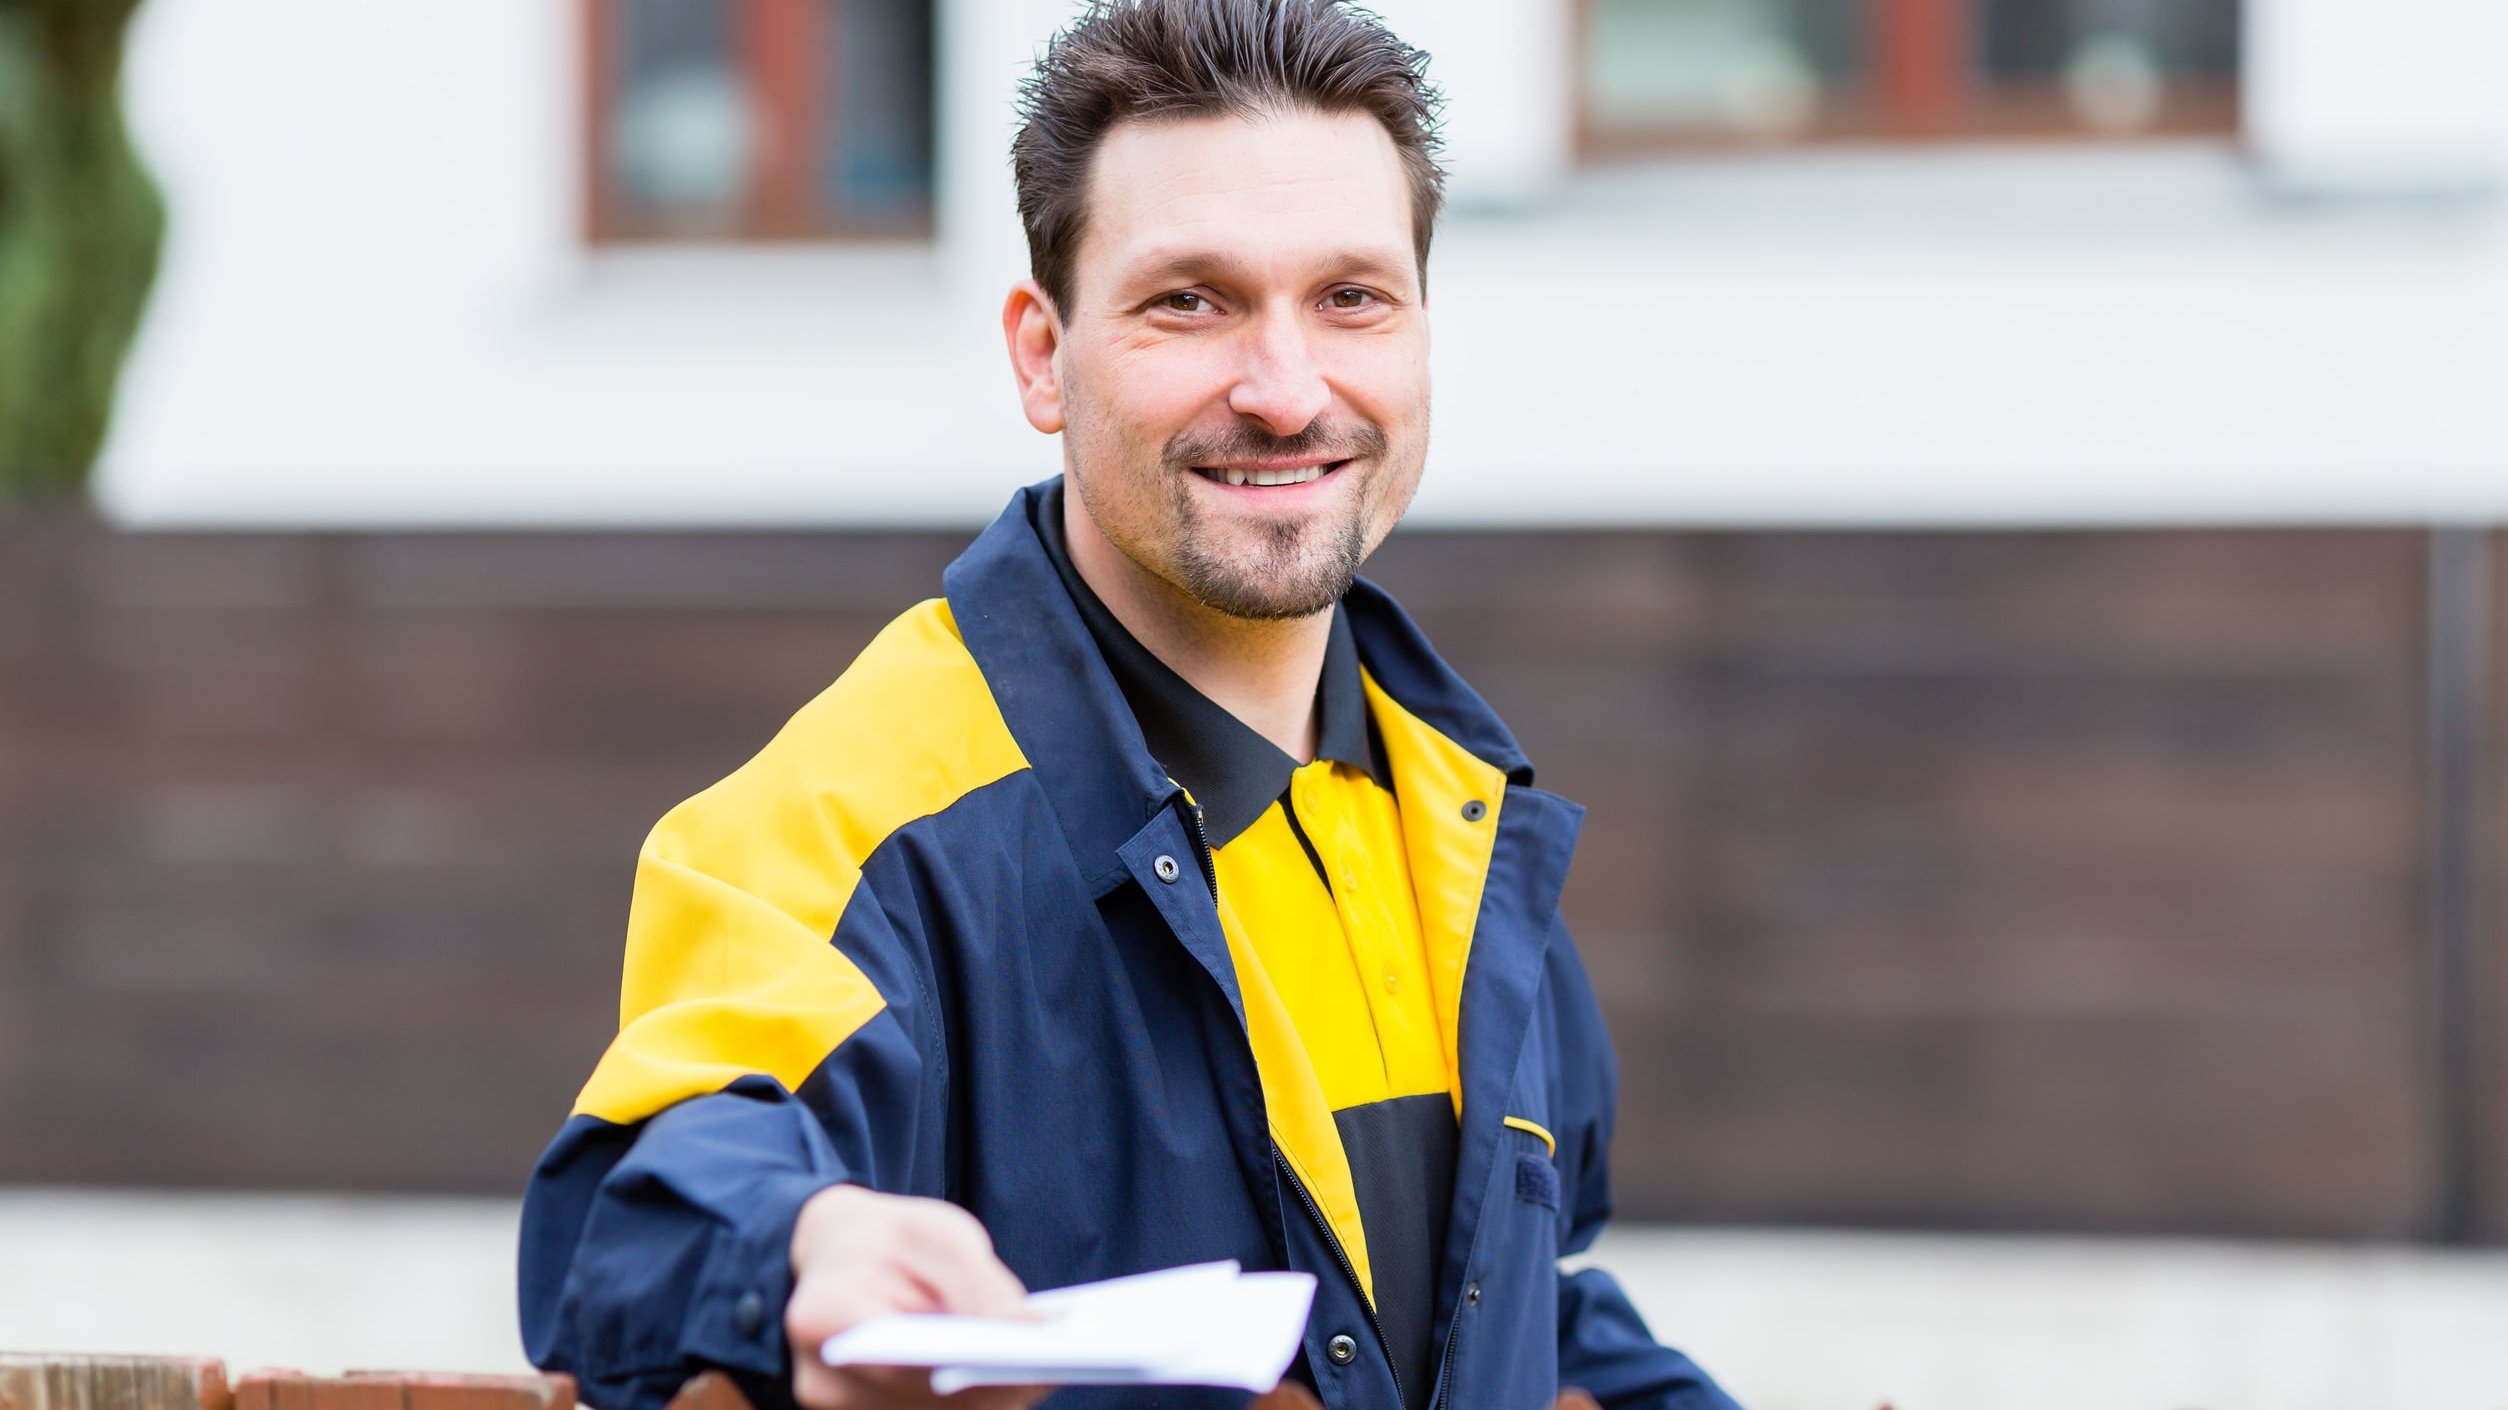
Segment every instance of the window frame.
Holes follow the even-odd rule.
[[[820,191],[813,175],[821,169],[828,85],[821,82],[823,57],[830,52],[821,0],[729,0],[734,53],[754,99],[759,143],[737,220],[729,230],[695,237],[637,217],[612,182],[612,115],[619,82],[612,63],[618,28],[617,0],[577,0],[578,59],[583,98],[577,154],[581,165],[581,234],[591,246],[650,246],[886,243],[930,239],[936,231],[931,207],[908,219],[851,217]]]
[[[1686,126],[1598,123],[1589,98],[1591,38],[1596,0],[1572,0],[1571,53],[1574,145],[1580,160],[1599,161],[1677,153],[1779,152],[1809,148],[1876,144],[1917,146],[2003,140],[2107,145],[2202,137],[2237,139],[2242,137],[2241,80],[2171,80],[2164,86],[2160,110],[2151,123],[2126,133],[2088,129],[2073,115],[2059,80],[2006,84],[1987,90],[1972,84],[1968,60],[1980,40],[1975,0],[1864,0],[1872,42],[1868,86],[1827,96],[1820,116],[1802,131],[1775,138]]]

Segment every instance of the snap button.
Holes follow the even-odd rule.
[[[734,1323],[737,1331],[745,1338],[755,1338],[765,1325],[765,1306],[762,1297],[753,1291],[742,1295],[734,1307]]]
[[[1478,822],[1486,816],[1488,811],[1486,804],[1482,800],[1474,799],[1463,803],[1460,814],[1467,822]]]
[[[1328,1358],[1336,1365],[1348,1365],[1355,1359],[1357,1352],[1357,1345],[1354,1339],[1345,1333],[1331,1338],[1326,1347]]]
[[[1384,988],[1388,994],[1397,992],[1399,988],[1399,974],[1389,971],[1384,975]]]
[[[1466,1304],[1475,1305],[1481,1300],[1481,1290],[1479,1282],[1475,1281],[1468,1284],[1465,1293]]]
[[[1163,883],[1174,883],[1180,875],[1180,867],[1176,860],[1170,855],[1161,854],[1153,861],[1153,871]]]

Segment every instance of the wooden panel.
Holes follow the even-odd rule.
[[[663,809],[730,770],[837,673],[899,605],[932,590],[959,536],[843,541],[775,536],[105,536],[73,524],[0,521],[0,723],[0,828],[0,1180],[515,1191],[613,1028],[619,951],[635,846]]]
[[[2328,532],[1403,534],[1373,569],[1512,722],[1548,783],[1592,810],[1568,903],[1624,1057],[1619,1203],[1635,1216],[2347,1235],[2411,1233],[2430,1189],[2423,915],[2424,535]],[[75,523],[0,519],[0,1179],[513,1191],[608,1036],[633,850],[655,816],[743,759],[905,605],[932,592],[961,535],[108,535]],[[2486,1046],[2490,1150],[2503,1149],[2508,1053]],[[2508,969],[2492,946],[2490,1031],[2508,1011]],[[2493,1156],[2485,1217],[2498,1238],[2508,1190]]]
[[[1637,1216],[2341,1234],[2411,1233],[2423,1190],[2419,1011],[2421,539],[2409,534],[2075,534],[1635,535],[1511,547],[1540,561],[1473,563],[1493,546],[1464,537],[1397,540],[1378,569],[1515,724],[1547,780],[1592,809],[1569,904],[1623,1054],[1620,1204]]]
[[[2472,977],[2479,996],[2472,1010],[2471,1048],[2476,1074],[2477,1127],[2472,1136],[2478,1197],[2477,1224],[2480,1237],[2489,1243],[2508,1243],[2508,533],[2490,535],[2489,695],[2482,704],[2486,808],[2474,839],[2486,864],[2481,873],[2476,924],[2483,943],[2473,958]]]
[[[42,1354],[0,1351],[0,1410],[230,1410],[234,1403],[221,1362],[196,1358],[122,1355]]]

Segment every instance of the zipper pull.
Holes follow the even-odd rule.
[[[1196,802],[1191,801],[1188,793],[1188,805],[1190,809],[1194,837],[1208,888],[1215,905],[1218,896],[1214,853],[1208,842],[1203,807]]]

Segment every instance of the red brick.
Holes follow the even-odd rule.
[[[359,1377],[313,1381],[310,1410],[405,1410],[405,1392],[402,1386],[392,1381]]]
[[[234,1410],[313,1410],[312,1377],[293,1368],[259,1368],[239,1376],[233,1388]]]
[[[575,1387],[571,1378],[560,1376],[510,1376],[410,1374],[397,1377],[405,1393],[404,1410],[575,1410]]]

